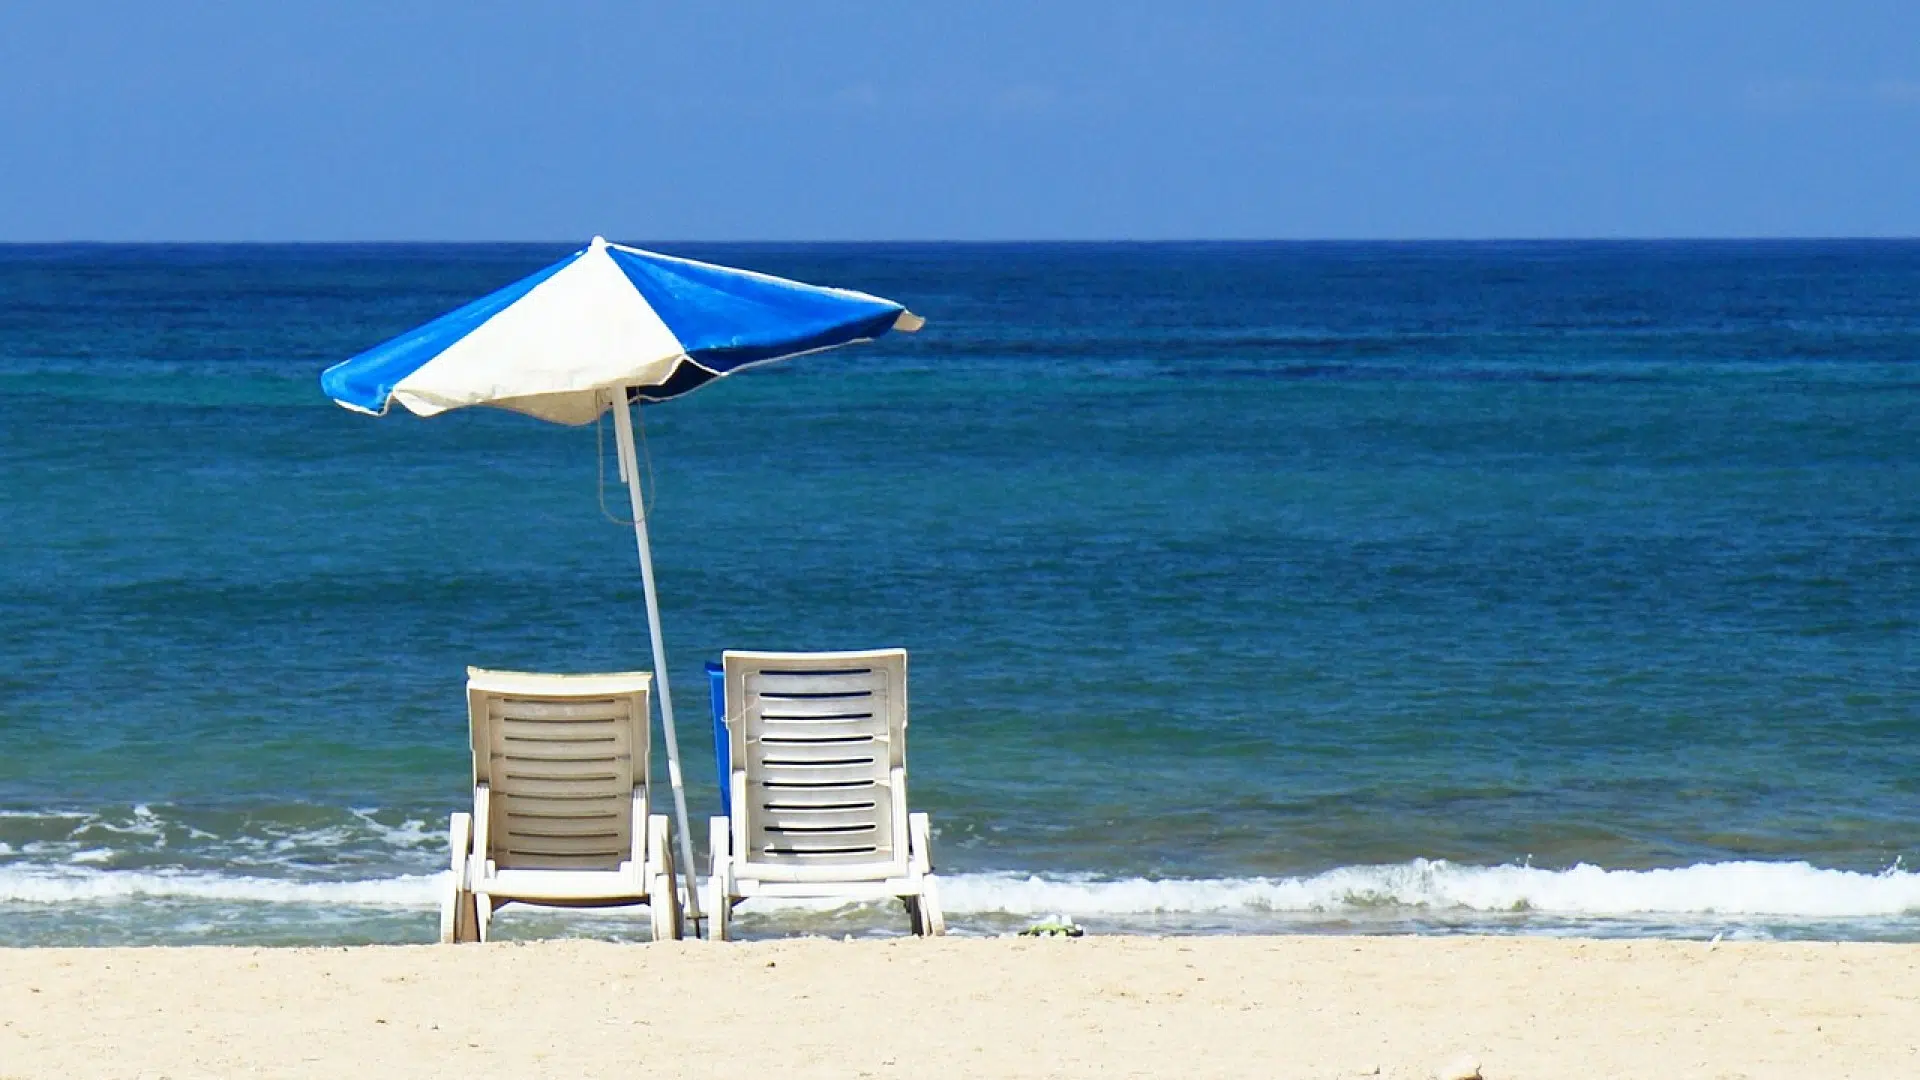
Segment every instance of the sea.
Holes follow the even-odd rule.
[[[675,253],[893,297],[928,319],[925,330],[741,373],[640,415],[662,618],[698,850],[718,806],[704,664],[728,647],[795,650],[904,646],[911,654],[910,803],[929,814],[953,932],[986,936],[1067,920],[1094,934],[1453,933],[1920,941],[1920,241],[658,246]],[[317,388],[321,369],[568,254],[570,245],[199,246],[0,246],[0,945],[335,944],[434,941],[449,813],[470,806],[464,667],[596,671],[650,668],[644,602],[608,429],[556,427],[495,410],[376,418],[337,408]],[[745,904],[735,926],[745,937],[905,934],[897,906]],[[498,936],[646,939],[646,914],[506,909]],[[656,733],[657,811],[669,808]]]

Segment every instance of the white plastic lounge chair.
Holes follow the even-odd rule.
[[[931,860],[928,815],[907,813],[905,738],[908,714],[905,649],[812,654],[727,651],[723,658],[730,759],[731,817],[712,818],[712,938],[725,940],[733,904],[755,897],[833,898],[854,901],[898,897],[905,903],[915,934],[938,935],[945,931]]]
[[[649,673],[558,675],[468,669],[468,689],[474,782],[474,812],[455,812],[450,820],[451,878],[441,906],[442,942],[485,941],[493,911],[510,902],[563,907],[595,907],[649,904],[655,940],[680,937],[680,917],[665,815],[649,815]]]

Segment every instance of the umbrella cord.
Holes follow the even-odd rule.
[[[605,498],[605,459],[604,415],[595,419],[596,439],[596,492],[602,514],[609,522],[626,527],[635,526],[635,521],[618,517],[611,512]],[[641,505],[643,515],[650,516],[654,503],[655,482],[646,432],[643,407],[638,412],[635,424],[639,437],[638,442],[645,468]]]

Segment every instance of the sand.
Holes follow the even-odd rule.
[[[1469,1055],[1487,1078],[1920,1078],[1920,946],[1468,938],[1088,938],[1076,940],[971,939],[618,945],[577,941],[437,947],[0,950],[0,1077],[702,1077],[1420,1077]]]

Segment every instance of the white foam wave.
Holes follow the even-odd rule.
[[[444,827],[436,827],[420,816],[373,808],[330,809],[294,805],[282,808],[287,814],[236,815],[229,811],[135,804],[127,808],[92,811],[0,811],[0,856],[14,854],[84,863],[111,864],[129,859],[151,863],[156,855],[179,853],[177,863],[217,873],[230,868],[270,877],[277,868],[297,868],[319,862],[367,862],[406,865],[414,854],[438,851],[445,843]]]
[[[427,907],[437,905],[442,874],[409,875],[380,879],[349,881],[296,881],[265,878],[131,871],[52,870],[39,868],[0,869],[0,903],[43,904],[144,900],[175,900],[384,908]]]
[[[954,911],[1084,915],[1236,913],[1331,913],[1392,907],[1491,913],[1528,912],[1581,916],[1701,915],[1826,919],[1920,914],[1920,875],[1894,867],[1876,874],[1818,868],[1804,862],[1724,862],[1671,869],[1615,870],[1584,864],[1561,871],[1519,866],[1486,867],[1457,865],[1441,860],[1417,860],[1401,865],[1344,867],[1307,877],[1098,881],[1011,875],[965,875],[942,881],[942,897]]]
[[[386,825],[375,816],[383,812],[378,808],[354,808],[349,811],[362,827],[390,849],[401,851],[429,849],[436,850],[443,848],[446,842],[446,823],[443,816],[436,824],[419,817],[406,817],[395,825]]]
[[[1816,920],[1920,915],[1920,874],[1894,867],[1876,874],[1818,868],[1806,863],[1724,862],[1672,869],[1612,870],[1585,864],[1561,871],[1518,866],[1481,867],[1418,859],[1405,865],[1344,867],[1311,876],[1213,879],[1114,880],[1001,873],[942,876],[944,906],[956,915],[1064,916],[1330,914],[1413,909],[1437,912],[1504,914],[1517,912],[1580,917],[1705,916]],[[36,904],[162,899],[395,908],[431,907],[437,903],[443,874],[422,874],[354,881],[305,881],[258,877],[68,867],[0,866],[0,902]],[[821,908],[831,904],[759,904],[755,907]]]

